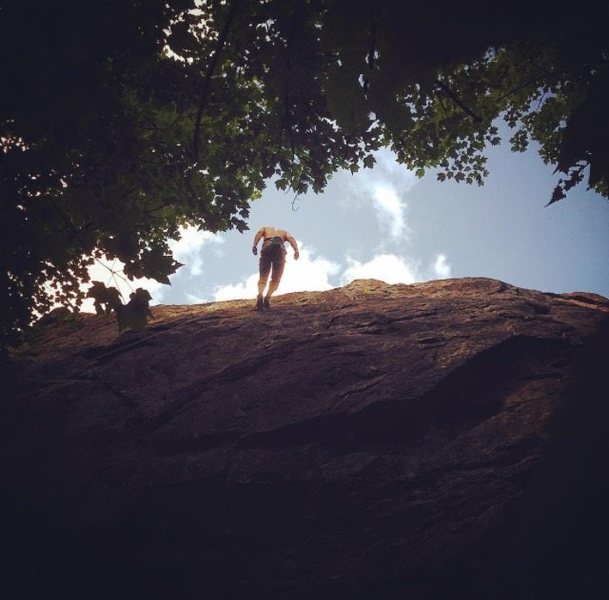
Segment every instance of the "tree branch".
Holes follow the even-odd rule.
[[[240,0],[233,0],[229,7],[226,20],[219,36],[212,56],[207,69],[203,82],[200,101],[197,113],[193,138],[193,152],[195,160],[198,160],[199,146],[199,135],[202,117],[207,104],[212,78],[219,61],[220,55],[226,44],[230,30],[236,14],[237,8]]]
[[[476,122],[480,123],[483,119],[476,114],[464,104],[456,94],[445,83],[441,81],[436,82],[445,93],[450,98],[467,114],[473,118]]]

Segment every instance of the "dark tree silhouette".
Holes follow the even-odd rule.
[[[548,2],[513,2],[490,14],[487,3],[424,2],[413,4],[395,0],[112,0],[69,0],[59,3],[31,0],[24,2],[0,2],[0,258],[0,336],[6,343],[57,302],[77,307],[86,295],[87,267],[101,257],[121,259],[126,278],[146,276],[165,282],[178,266],[166,245],[187,224],[211,231],[246,228],[248,207],[271,177],[281,189],[321,191],[336,169],[356,170],[374,165],[373,150],[389,145],[404,165],[421,176],[427,168],[437,168],[437,177],[481,184],[486,174],[485,146],[499,143],[495,119],[504,118],[512,129],[511,148],[522,152],[531,140],[539,142],[541,157],[559,172],[550,203],[561,199],[571,187],[586,178],[589,186],[605,196],[609,194],[608,38],[606,33],[609,11],[598,2],[581,2],[567,14]]]

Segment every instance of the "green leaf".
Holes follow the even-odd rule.
[[[376,162],[376,160],[374,156],[370,154],[364,157],[363,162],[365,168],[373,168]]]
[[[173,256],[166,254],[163,249],[157,247],[143,253],[140,259],[142,276],[151,278],[165,284],[170,284],[168,276],[174,273],[183,264],[174,260]]]
[[[113,287],[107,287],[103,282],[97,281],[93,281],[91,286],[88,290],[86,296],[90,298],[94,299],[94,306],[97,315],[110,314],[111,311],[121,305],[120,294],[117,288]]]
[[[179,55],[185,53],[187,54],[196,52],[200,49],[200,45],[189,29],[189,25],[186,21],[181,21],[172,26],[170,35],[168,39],[169,46],[171,47],[172,51]]]

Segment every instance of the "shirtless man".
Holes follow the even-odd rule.
[[[293,247],[295,260],[299,259],[299,252],[296,240],[285,230],[268,226],[264,226],[258,230],[255,236],[252,248],[253,255],[257,255],[257,244],[262,238],[263,242],[261,250],[259,262],[259,270],[258,293],[256,305],[257,310],[270,307],[270,298],[277,288],[281,279],[285,265],[286,251],[284,245],[286,241]],[[269,275],[272,268],[271,282],[263,301],[263,295]]]

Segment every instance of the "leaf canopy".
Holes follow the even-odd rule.
[[[609,9],[596,2],[580,2],[567,16],[549,2],[527,3],[516,1],[500,16],[489,12],[485,1],[461,4],[442,1],[412,4],[396,0],[176,0],[66,0],[62,2],[0,2],[0,245],[0,339],[10,341],[38,315],[59,303],[77,308],[86,295],[87,267],[103,257],[124,261],[127,278],[150,277],[166,283],[178,267],[167,245],[187,224],[212,232],[247,229],[248,209],[271,177],[281,189],[321,192],[335,170],[373,167],[375,149],[391,146],[400,162],[420,176],[433,167],[438,178],[481,184],[487,174],[485,148],[500,142],[495,119],[502,117],[513,130],[511,149],[523,152],[531,141],[537,141],[543,161],[556,166],[558,181],[549,203],[556,202],[585,177],[588,185],[604,196],[609,196],[608,35]]]

